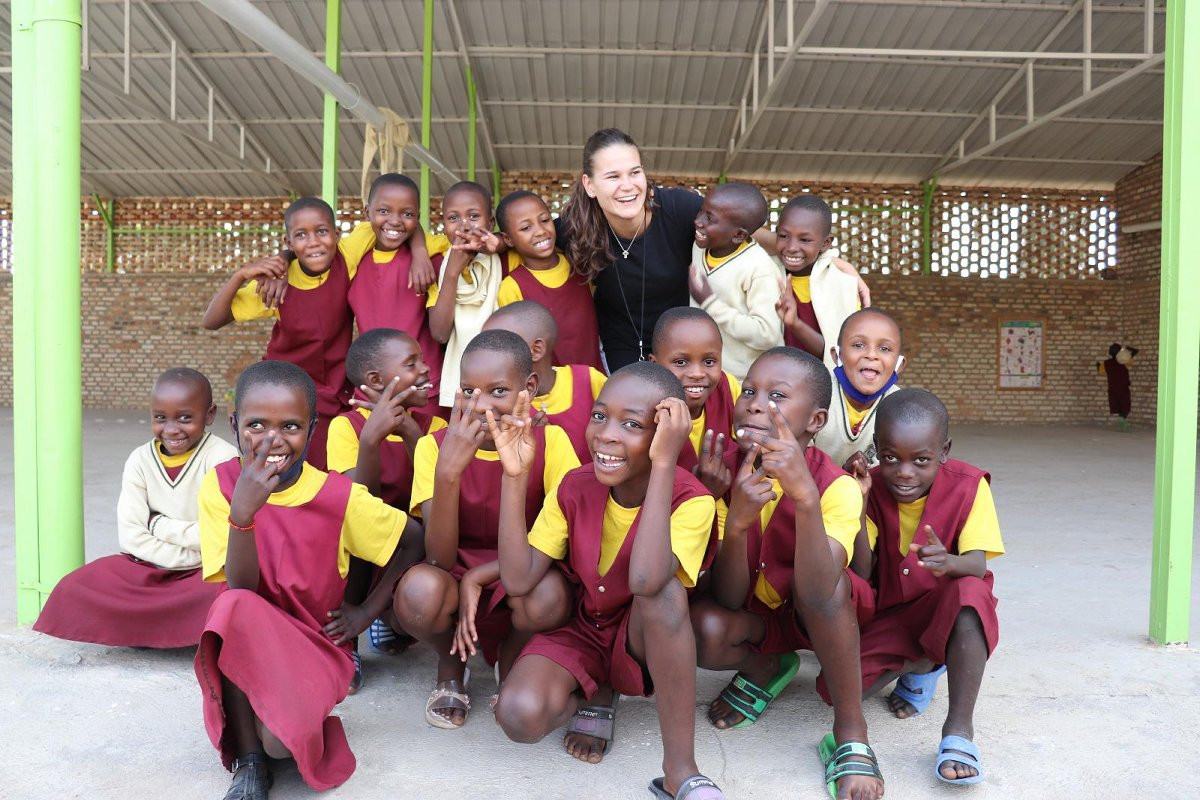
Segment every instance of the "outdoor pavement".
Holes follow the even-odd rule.
[[[1196,797],[1200,759],[1194,725],[1200,718],[1200,653],[1193,649],[1155,647],[1147,638],[1153,490],[1153,433],[1060,427],[964,427],[954,429],[953,455],[990,470],[1008,555],[994,562],[1001,628],[1000,646],[988,666],[976,715],[976,741],[982,750],[988,781],[975,787],[943,787],[931,773],[947,702],[944,679],[931,709],[915,720],[895,720],[879,697],[866,702],[871,739],[883,766],[889,798],[1077,798]],[[191,650],[144,652],[59,641],[14,625],[12,458],[0,458],[0,717],[0,798],[221,798],[229,783],[204,732]],[[475,708],[464,730],[435,730],[424,722],[423,707],[433,680],[433,654],[419,649],[395,659],[370,653],[364,638],[367,686],[338,707],[359,762],[356,774],[328,798],[645,798],[647,780],[660,774],[661,750],[654,707],[650,700],[626,699],[619,706],[616,748],[599,767],[580,763],[563,754],[558,733],[533,746],[510,743],[495,724],[486,702],[495,689],[491,671],[479,663],[471,687]],[[718,732],[705,721],[704,707],[731,675],[702,672],[698,683],[696,742],[699,765],[733,798],[822,798],[821,770],[814,747],[831,723],[831,712],[813,693],[816,659],[808,657],[797,679],[756,725],[743,731]],[[88,559],[116,551],[114,512],[121,467],[128,452],[149,436],[145,411],[85,411],[84,482]],[[272,799],[316,797],[289,767],[278,773]],[[11,454],[11,409],[0,409],[0,452]],[[1200,620],[1193,602],[1192,641],[1200,643]]]

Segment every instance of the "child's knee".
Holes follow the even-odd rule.
[[[975,609],[971,607],[964,607],[958,612],[953,628],[953,634],[956,638],[965,636],[981,640],[985,640],[983,625],[981,620]]]
[[[418,564],[406,572],[397,585],[393,598],[393,609],[397,619],[407,631],[414,634],[434,629],[447,621],[451,605],[450,590],[454,582],[449,573],[432,566]]]
[[[634,596],[633,605],[644,624],[652,624],[671,631],[692,627],[687,594],[680,581],[672,577],[657,594],[648,597]]]
[[[719,654],[728,647],[729,616],[710,602],[700,602],[690,608],[690,618],[696,641],[698,663],[702,665],[720,661]]]
[[[501,688],[495,708],[496,721],[511,740],[522,743],[537,743],[548,733],[549,720],[556,717],[544,693],[537,691],[534,687],[513,686],[511,680]]]
[[[833,619],[851,608],[851,594],[849,580],[844,571],[839,574],[838,581],[831,592],[823,593],[812,591],[810,587],[793,586],[797,612],[803,617],[814,615],[827,619]]]

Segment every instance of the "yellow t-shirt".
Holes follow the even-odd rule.
[[[355,556],[384,567],[394,552],[407,522],[407,515],[370,494],[364,485],[353,484],[341,526],[338,566],[341,577],[347,577],[350,555]],[[215,468],[204,475],[198,496],[199,522],[203,575],[205,581],[220,582],[225,580],[225,567],[228,543],[230,506],[221,493]],[[269,495],[267,504],[278,507],[297,507],[310,502],[324,485],[328,476],[305,462],[299,479],[290,488]]]
[[[671,548],[680,565],[676,575],[686,588],[694,586],[711,533],[714,514],[714,499],[708,495],[685,500],[671,513],[670,524]],[[530,545],[554,559],[561,560],[567,557],[570,530],[555,493],[547,493],[545,504],[528,536]],[[605,506],[598,572],[602,576],[607,573],[617,556],[640,507],[626,508],[620,505],[610,496]]]
[[[827,537],[840,544],[845,552],[843,568],[849,565],[855,539],[859,531],[863,504],[862,494],[856,481],[850,475],[841,475],[827,486],[820,499],[821,514]],[[770,608],[777,608],[783,603],[777,587],[772,586],[766,579],[766,575],[760,572],[754,591],[756,597]],[[767,503],[760,512],[760,523],[764,532],[784,494],[776,480],[772,482],[777,499]]]
[[[571,276],[570,264],[562,253],[558,253],[558,263],[550,269],[538,270],[525,269],[540,283],[550,289],[555,289],[564,285]],[[525,299],[520,287],[510,274],[502,280],[497,296],[498,306],[502,307]]]
[[[805,275],[801,276],[789,275],[791,285],[794,293],[800,302],[811,304],[812,300],[811,296],[810,275]]]
[[[700,416],[692,420],[692,425],[689,439],[698,458],[700,454],[704,435],[707,431],[706,422],[706,412],[702,410]],[[731,374],[727,372],[725,374],[728,380],[731,393],[732,402],[736,402],[741,393],[740,382]],[[716,431],[713,433],[724,433],[729,437],[733,431]]]
[[[329,471],[344,473],[356,467],[359,447],[358,435],[348,419],[340,415],[331,421],[327,437],[327,465]],[[446,421],[439,417],[432,417],[428,433],[432,433],[447,426]],[[385,437],[388,442],[403,442],[403,437],[392,434]],[[369,418],[371,411],[356,407],[355,412],[360,414],[365,418]]]
[[[182,466],[188,461],[195,452],[195,448],[177,455],[172,455],[164,453],[161,447],[156,444],[154,449],[163,467],[169,469]]]
[[[988,480],[980,480],[976,495],[966,521],[956,543],[956,550],[959,555],[976,550],[984,550],[987,560],[1005,553],[1000,531],[997,514]],[[906,557],[916,534],[928,495],[910,503],[898,503],[900,530],[899,552]],[[875,548],[878,537],[878,524],[868,516],[866,520],[866,528],[871,548]],[[949,532],[935,531],[940,537]],[[924,535],[920,541],[924,544]]]
[[[844,408],[848,425],[852,431],[857,431],[862,422],[872,409],[873,405],[869,406],[861,411],[855,408],[845,397],[844,392],[841,399],[844,404]]]
[[[546,496],[552,495],[564,475],[581,464],[564,430],[556,425],[547,425],[544,430],[545,444],[543,482],[543,491]],[[437,441],[429,434],[418,440],[414,455],[414,475],[411,496],[411,513],[415,516],[421,516],[420,505],[433,497],[437,459],[439,448]],[[475,458],[484,461],[499,461],[498,451],[481,449],[476,451]],[[497,485],[497,498],[501,488]]]
[[[560,414],[571,408],[574,402],[573,389],[574,376],[572,366],[552,366],[556,376],[554,385],[550,392],[534,398],[533,405],[538,411],[543,411],[547,414]],[[597,398],[607,379],[603,373],[593,367],[589,367],[591,394],[592,402]]]
[[[738,255],[744,250],[749,247],[752,240],[748,239],[737,247],[729,255],[722,257],[713,256],[710,251],[705,250],[705,263],[706,271],[710,274]]]

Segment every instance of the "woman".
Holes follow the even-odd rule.
[[[600,337],[608,372],[648,356],[654,327],[663,310],[689,303],[688,277],[695,232],[694,223],[704,198],[688,189],[650,186],[636,142],[622,130],[607,128],[592,133],[584,147],[582,172],[575,182],[558,223],[558,241],[573,269],[593,282]],[[773,251],[774,235],[764,231],[755,237]],[[864,306],[869,304],[869,295],[860,280]],[[852,266],[839,260],[838,267],[855,274]]]

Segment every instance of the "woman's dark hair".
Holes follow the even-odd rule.
[[[611,261],[609,246],[609,224],[596,199],[588,196],[583,186],[582,175],[592,176],[594,167],[593,161],[596,153],[611,146],[622,145],[638,148],[630,135],[616,128],[606,128],[594,132],[588,139],[583,150],[582,171],[573,184],[561,215],[566,242],[565,254],[574,272],[591,282]],[[651,193],[647,179],[646,210],[650,209]]]

